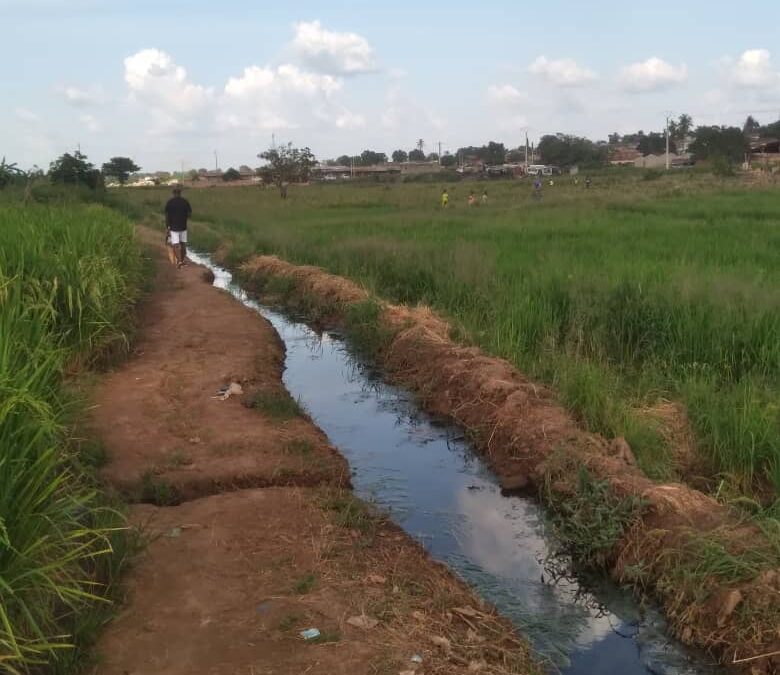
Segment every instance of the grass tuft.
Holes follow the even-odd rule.
[[[270,391],[261,391],[254,395],[250,406],[277,421],[285,421],[305,416],[305,411],[299,400],[295,399],[286,390]]]

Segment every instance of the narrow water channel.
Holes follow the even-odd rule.
[[[373,502],[427,549],[433,557],[445,563],[502,612],[530,639],[540,657],[550,662],[550,670],[572,675],[697,675],[723,672],[665,635],[664,620],[656,609],[640,608],[631,595],[604,580],[587,579],[562,569],[561,558],[553,556],[556,546],[540,504],[531,498],[502,496],[496,480],[457,428],[439,421],[418,410],[410,393],[384,383],[375,371],[354,354],[340,335],[332,332],[317,333],[301,321],[259,304],[233,283],[231,273],[211,263],[206,256],[191,254],[191,258],[215,272],[215,286],[226,289],[243,303],[255,309],[271,322],[286,346],[285,384],[292,395],[299,398],[313,419],[349,461],[356,494]]]

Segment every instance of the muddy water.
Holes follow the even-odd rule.
[[[215,272],[215,283],[261,313],[272,323],[287,347],[285,383],[292,395],[299,398],[316,422],[350,462],[356,492],[364,499],[373,500],[437,559],[446,563],[517,625],[552,668],[569,675],[647,675],[696,674],[721,672],[667,637],[663,619],[655,609],[640,608],[631,596],[608,583],[575,575],[554,552],[557,547],[540,506],[534,499],[502,496],[496,481],[459,431],[420,412],[407,392],[383,383],[371,368],[350,352],[344,340],[334,332],[317,333],[303,323],[253,301],[232,282],[230,273],[210,263],[205,257],[192,255],[193,260],[207,265]]]

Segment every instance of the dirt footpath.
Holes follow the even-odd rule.
[[[97,392],[93,423],[110,457],[102,477],[131,501],[130,518],[144,533],[148,544],[126,578],[127,600],[97,645],[94,672],[109,675],[282,674],[536,673],[526,646],[506,623],[441,566],[429,560],[415,542],[351,495],[346,463],[291,398],[281,383],[283,348],[270,324],[203,280],[203,269],[193,266],[177,271],[164,261],[157,233],[141,232],[154,247],[157,275],[155,291],[142,312],[140,336],[132,359],[106,378]],[[242,393],[221,401],[212,396],[230,382],[241,384]],[[299,633],[313,627],[320,633],[306,641]]]

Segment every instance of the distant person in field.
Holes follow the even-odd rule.
[[[488,203],[488,194],[486,189],[482,192],[481,201],[482,205],[486,206]]]
[[[477,199],[475,194],[473,190],[471,190],[467,200],[468,206],[475,206],[477,203]]]
[[[590,177],[586,177],[585,181],[585,185],[586,189],[589,189],[591,186],[591,181]]]
[[[441,198],[441,207],[443,208],[447,208],[448,206],[449,200],[449,196],[447,188],[446,188],[442,191]]]
[[[535,200],[539,201],[542,197],[542,181],[540,176],[537,176],[534,182],[534,189],[533,196]]]
[[[166,202],[165,211],[167,232],[176,254],[177,262],[177,266],[180,267],[187,264],[186,254],[187,234],[187,223],[188,219],[192,214],[192,210],[189,203],[181,194],[181,187],[177,186],[173,188],[173,197]]]

